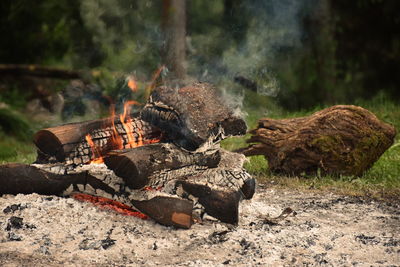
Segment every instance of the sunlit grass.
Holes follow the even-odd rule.
[[[35,147],[33,143],[29,141],[21,141],[15,137],[11,136],[7,136],[3,133],[0,132],[0,164],[8,163],[9,162],[30,163],[34,162],[36,158],[36,151]]]

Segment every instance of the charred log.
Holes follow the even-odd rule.
[[[131,147],[128,135],[135,139],[134,141],[138,143],[142,142],[144,144],[150,143],[154,140],[160,138],[161,134],[159,130],[151,126],[147,123],[138,119],[133,119],[125,123],[125,127],[118,118],[109,118],[77,123],[72,123],[41,130],[34,135],[34,142],[39,150],[38,163],[47,163],[49,157],[55,157],[56,161],[60,162],[64,162],[68,164],[79,164],[88,162],[96,157],[85,137],[89,133],[100,154],[106,154],[106,152],[116,149],[127,148]],[[120,138],[119,143],[111,139],[115,137]],[[113,119],[115,127],[112,126]],[[123,147],[118,147],[119,144]]]
[[[219,151],[213,151],[210,153],[192,153],[181,149],[172,144],[154,144],[152,145],[142,146],[122,152],[117,151],[109,153],[105,160],[105,164],[119,176],[123,178],[127,186],[133,189],[138,189],[143,187],[149,183],[149,176],[162,170],[177,169],[182,167],[195,165],[200,166],[205,166],[209,168],[213,168],[217,167],[220,160],[220,156]]]
[[[156,221],[161,224],[169,226],[173,226],[187,229],[190,228],[193,222],[192,216],[193,206],[193,202],[189,200],[184,199],[175,197],[158,196],[147,200],[140,201],[138,200],[131,200],[132,205],[148,216]]]
[[[35,193],[47,195],[62,195],[70,186],[71,189],[79,184],[84,185],[90,185],[93,190],[99,189],[111,195],[115,194],[115,190],[95,177],[86,172],[71,174],[57,174],[43,170],[34,166],[30,165],[15,163],[9,163],[11,164],[0,165],[0,195],[5,194],[28,194]]]
[[[165,131],[170,139],[179,146],[189,150],[195,150],[208,141],[217,142],[228,136],[241,135],[245,134],[247,128],[244,120],[234,114],[232,110],[224,103],[214,87],[209,84],[203,83],[196,83],[179,89],[165,86],[156,88],[153,92],[148,103],[141,112],[141,118],[151,124]]]
[[[247,142],[253,144],[238,151],[247,156],[264,155],[268,161],[269,167],[274,173],[292,174],[297,175],[303,173],[314,174],[319,170],[325,174],[362,175],[393,143],[396,132],[394,127],[381,121],[372,113],[367,110],[357,106],[338,105],[317,112],[307,117],[277,120],[265,118],[260,120],[257,128],[251,131],[252,136]]]
[[[180,181],[176,184],[182,185],[183,190],[188,193],[198,198],[199,203],[204,206],[205,211],[210,215],[220,220],[220,221],[232,224],[238,224],[238,217],[239,201],[241,200],[241,196],[239,192],[214,190],[208,186],[199,184],[195,184],[189,183],[185,181]]]

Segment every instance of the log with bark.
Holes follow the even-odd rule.
[[[381,121],[372,113],[362,107],[347,105],[337,105],[317,112],[307,117],[277,120],[266,118],[259,120],[258,127],[250,132],[252,136],[246,141],[252,145],[237,151],[247,156],[264,155],[268,161],[268,166],[272,172],[292,175],[307,174],[315,174],[319,170],[324,174],[361,175],[372,166],[375,161],[393,144],[396,131],[394,127]]]
[[[141,118],[145,121],[163,130],[174,143],[183,148],[190,150],[196,150],[201,146],[210,142],[215,143],[230,136],[243,135],[246,133],[247,127],[243,119],[234,113],[234,110],[225,103],[214,86],[210,84],[198,82],[178,89],[173,87],[162,86],[155,89],[152,94],[148,102],[141,112]]]
[[[100,155],[104,155],[109,151],[116,149],[122,149],[131,147],[129,140],[128,134],[137,141],[145,144],[150,143],[161,138],[160,130],[139,119],[133,119],[126,122],[125,126],[121,123],[120,119],[116,117],[94,120],[83,122],[66,124],[41,130],[36,133],[34,137],[34,142],[38,149],[38,156],[37,163],[49,163],[51,158],[58,162],[64,162],[67,164],[80,164],[88,162],[99,156],[94,154],[88,142],[85,138],[87,134],[90,134],[91,138],[99,151]],[[120,138],[120,142],[114,142],[113,138]],[[114,127],[112,121],[112,120],[114,120]]]
[[[206,153],[192,153],[182,149],[172,144],[158,143],[159,144],[154,144],[135,148],[124,151],[112,151],[105,158],[105,164],[119,176],[123,178],[127,186],[134,189],[138,189],[144,187],[149,181],[149,176],[159,171],[167,169],[177,169],[196,164],[198,166],[205,166],[209,168],[213,168],[217,167],[220,160],[220,155],[218,150],[213,150]]]

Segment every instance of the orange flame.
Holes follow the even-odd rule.
[[[129,76],[127,79],[127,85],[132,91],[133,92],[137,92],[138,88],[137,89],[137,84],[133,76]]]
[[[124,109],[123,114],[120,115],[120,120],[124,128],[127,135],[128,140],[128,144],[131,148],[141,146],[143,145],[142,139],[142,135],[140,133],[140,129],[139,132],[138,140],[136,141],[132,131],[130,122],[132,122],[132,120],[129,115],[130,111],[130,106],[133,105],[139,105],[141,104],[136,101],[132,100],[124,103]]]
[[[119,150],[127,148],[133,148],[145,145],[146,144],[151,144],[159,142],[161,139],[161,137],[150,139],[145,139],[142,129],[133,129],[132,120],[130,116],[130,110],[132,105],[142,105],[139,102],[132,100],[124,102],[124,106],[123,113],[118,116],[127,137],[127,143],[125,143],[123,136],[119,132],[115,124],[116,117],[115,110],[115,105],[110,97],[108,97],[110,104],[110,122],[112,129],[111,136],[107,143],[107,148],[102,150]],[[103,163],[104,161],[102,157],[101,150],[93,141],[89,133],[85,137],[87,141],[91,148],[92,154],[94,158],[90,163]],[[153,74],[152,79],[149,85],[146,89],[146,93],[151,91],[155,87],[157,79],[160,75],[165,66],[162,66]],[[133,76],[127,76],[127,86],[135,93],[138,89],[137,83]],[[137,135],[135,138],[135,134]]]
[[[119,134],[116,128],[115,123],[115,105],[113,104],[111,104],[110,109],[111,116],[110,118],[113,132],[111,138],[113,149],[123,149],[123,142],[122,138]]]
[[[92,154],[94,158],[91,162],[92,163],[99,164],[104,162],[103,157],[102,157],[100,152],[98,148],[95,143],[94,143],[90,134],[87,134],[85,137],[85,138],[89,145],[91,149],[92,153]]]

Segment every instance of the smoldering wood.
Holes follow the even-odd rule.
[[[258,127],[250,132],[252,136],[246,141],[252,145],[237,151],[247,156],[264,155],[268,161],[268,165],[272,172],[293,175],[298,175],[303,173],[314,174],[319,170],[324,174],[338,174],[359,176],[369,169],[378,158],[393,144],[396,131],[393,126],[381,121],[371,112],[361,107],[348,105],[337,105],[320,111],[306,117],[279,120],[264,118],[259,120]]]
[[[67,79],[79,79],[83,77],[83,73],[78,71],[64,69],[58,68],[41,66],[32,64],[28,65],[18,64],[0,64],[0,75],[17,76],[31,76],[48,78]]]
[[[244,135],[247,129],[245,122],[241,117],[234,113],[233,109],[226,104],[216,89],[210,84],[197,82],[179,89],[174,87],[162,86],[155,89],[152,94],[148,102],[141,112],[141,118],[151,124],[165,131],[170,139],[179,146],[189,150],[195,150],[209,141],[213,142],[217,142],[229,136]]]
[[[164,225],[171,226],[189,229],[193,222],[192,214],[193,208],[193,202],[189,200],[176,197],[157,196],[148,200],[138,201],[140,200],[131,200],[131,204],[143,213],[147,215],[159,223]]]
[[[118,176],[123,178],[127,186],[133,189],[138,189],[143,187],[149,183],[149,176],[162,170],[176,169],[188,166],[205,166],[209,168],[213,168],[217,167],[220,160],[220,155],[218,150],[207,153],[192,153],[184,150],[172,144],[159,143],[139,147],[123,151],[116,151],[110,152],[104,160],[106,165],[118,175]]]
[[[85,185],[89,184],[95,189],[100,189],[111,195],[116,193],[113,189],[99,180],[95,177],[86,172],[71,174],[58,174],[46,171],[31,165],[16,163],[12,163],[8,164],[0,165],[0,195],[5,194],[28,194],[35,193],[47,195],[61,195],[66,191],[68,187],[79,184]]]
[[[177,184],[182,186],[183,190],[188,193],[198,198],[199,203],[203,206],[206,212],[210,215],[220,220],[220,221],[232,224],[237,224],[239,219],[238,215],[239,213],[239,202],[241,199],[241,194],[237,191],[226,191],[214,190],[206,185],[199,184],[189,183],[185,181],[178,181]]]
[[[59,162],[64,162],[68,164],[79,164],[86,163],[95,158],[96,155],[93,155],[91,147],[85,138],[86,134],[90,134],[93,141],[101,154],[105,154],[108,151],[118,148],[115,143],[110,140],[114,133],[112,125],[112,120],[114,120],[115,129],[122,140],[123,149],[130,147],[128,137],[128,132],[137,142],[140,138],[144,143],[155,138],[160,138],[160,131],[141,120],[135,118],[126,123],[128,129],[124,127],[118,117],[101,119],[84,122],[65,124],[60,126],[44,129],[37,132],[34,137],[34,142],[40,152],[38,154],[44,156],[38,158],[38,163],[46,163],[47,157],[54,157]]]

